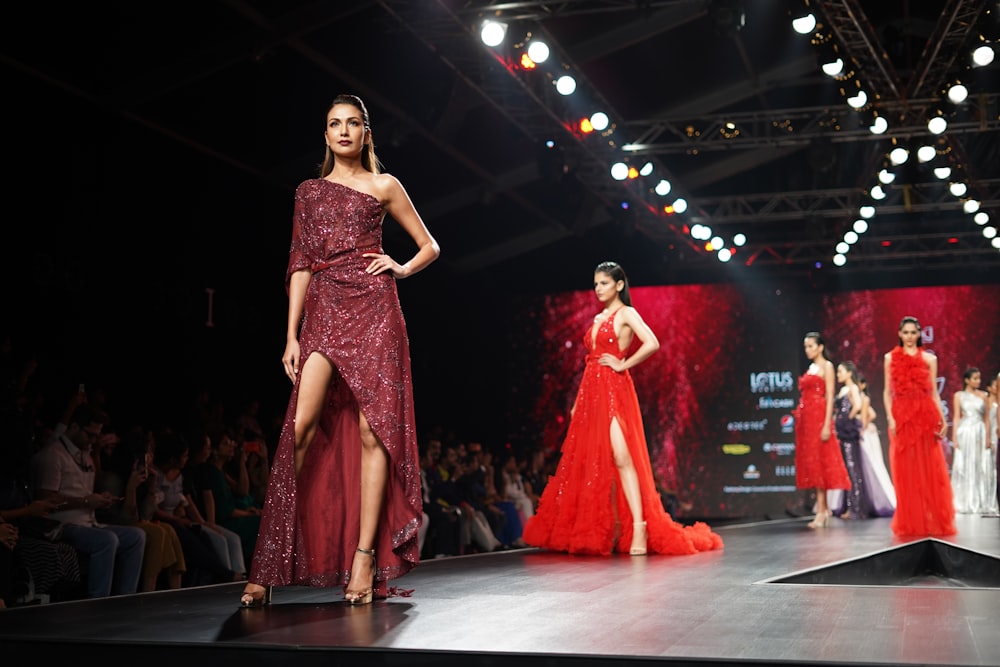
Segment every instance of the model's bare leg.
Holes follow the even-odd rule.
[[[309,446],[316,435],[322,409],[333,373],[333,367],[330,361],[320,353],[314,353],[307,358],[301,367],[295,417],[294,434],[294,464],[296,477],[301,470]],[[270,591],[266,587],[247,581],[241,601],[242,606],[258,606],[270,601]]]
[[[829,521],[830,514],[827,498],[826,489],[816,488],[816,505],[817,511],[814,520],[807,525],[811,528],[817,528],[826,527]]]
[[[372,430],[365,416],[361,414],[359,418],[362,451],[361,458],[360,521],[358,549],[355,553],[351,573],[351,578],[345,593],[346,600],[353,602],[366,602],[371,600],[374,583],[376,556],[374,552],[378,521],[384,500],[388,477],[389,459],[388,454],[378,437]]]
[[[637,473],[620,425],[617,419],[613,417],[610,428],[610,437],[615,465],[616,465],[624,494],[632,516],[633,524],[633,533],[630,554],[641,555],[646,552],[646,541],[647,537]]]
[[[333,374],[333,366],[329,360],[321,354],[315,353],[310,355],[301,367],[295,417],[295,439],[294,458],[296,477],[300,472],[308,449],[316,434],[326,396]]]

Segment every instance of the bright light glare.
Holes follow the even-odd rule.
[[[881,116],[876,116],[872,124],[869,128],[869,131],[873,134],[880,135],[886,132],[888,128],[888,123],[886,119]]]
[[[875,185],[870,190],[870,195],[873,199],[878,200],[882,200],[886,198],[886,193],[880,185]]]
[[[847,260],[845,255],[841,254],[836,254],[833,258],[833,263],[837,266],[843,266]]]
[[[863,234],[869,229],[869,225],[867,221],[863,219],[857,219],[853,224],[853,230],[858,234]]]
[[[863,90],[859,90],[855,96],[847,98],[847,102],[852,108],[857,109],[864,107],[868,100],[867,94]]]
[[[839,241],[835,248],[837,253],[842,255],[847,253],[849,251],[850,247],[848,243],[844,241]]]
[[[904,163],[908,160],[909,152],[905,148],[897,147],[890,152],[889,157],[893,165],[899,165]]]
[[[571,75],[563,75],[556,80],[555,85],[558,92],[565,96],[571,95],[576,89],[576,81]]]
[[[878,174],[878,179],[881,183],[886,184],[892,183],[895,179],[895,174],[891,172],[886,169],[882,169]]]
[[[947,93],[949,100],[956,104],[960,104],[966,100],[968,96],[968,89],[962,83],[957,83],[949,88]]]
[[[741,233],[736,233],[733,238],[733,244],[738,247],[741,247],[745,245],[747,241],[745,234]]]
[[[875,207],[870,205],[865,205],[860,207],[859,213],[862,218],[868,219],[872,218],[875,214]]]
[[[933,170],[934,175],[940,180],[944,180],[950,177],[951,173],[951,168],[946,166],[944,167],[938,167]]]
[[[963,208],[964,212],[971,214],[977,212],[980,207],[980,201],[973,199],[967,199],[963,204]]]
[[[844,239],[847,243],[852,245],[856,243],[859,239],[858,234],[852,230],[848,230],[844,235]]]
[[[936,149],[933,146],[925,145],[918,148],[917,152],[918,162],[925,163],[931,161],[936,157],[937,153]]]
[[[844,61],[838,57],[835,59],[825,63],[821,66],[822,71],[829,76],[835,77],[841,74],[844,68]]]
[[[654,189],[657,195],[663,196],[667,195],[670,191],[672,187],[669,181],[662,179],[657,184]]]
[[[989,221],[989,215],[984,211],[980,211],[975,214],[973,219],[976,224],[981,226]]]
[[[503,42],[507,28],[506,24],[501,23],[489,20],[484,22],[481,31],[481,38],[484,44],[491,47],[497,46]]]
[[[720,249],[724,247],[724,240],[719,236],[715,236],[711,238],[710,244],[713,250]]]
[[[804,16],[796,18],[792,20],[792,27],[797,33],[805,35],[813,31],[816,26],[816,17],[811,13]]]
[[[727,248],[723,248],[719,250],[717,256],[720,262],[728,262],[732,257],[732,251]]]
[[[596,112],[590,117],[590,121],[594,129],[598,131],[603,131],[609,126],[610,120],[606,113],[602,112]]]
[[[990,45],[983,45],[973,50],[972,58],[974,66],[979,67],[983,67],[992,63],[995,57],[995,53]]]
[[[965,195],[967,191],[967,187],[965,183],[961,182],[954,182],[949,185],[949,192],[956,197],[961,197]]]
[[[927,122],[927,128],[932,134],[939,135],[947,129],[947,120],[941,116],[936,116]]]
[[[688,204],[686,200],[682,198],[679,198],[674,201],[673,206],[674,210],[678,213],[683,213],[688,209]]]
[[[642,176],[647,176],[651,174],[654,168],[652,162],[647,162],[639,169],[639,174]]]
[[[997,236],[997,229],[991,226],[985,226],[982,231],[984,237],[990,239],[991,239]]]
[[[529,57],[536,63],[541,63],[546,61],[551,53],[547,43],[534,41],[529,45],[527,53]]]
[[[619,162],[611,165],[611,176],[616,180],[621,181],[625,180],[628,176],[629,169],[628,165],[623,162]]]

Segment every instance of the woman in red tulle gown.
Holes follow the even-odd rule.
[[[956,534],[953,494],[941,439],[945,435],[947,424],[937,386],[937,360],[935,355],[922,350],[921,328],[916,317],[908,316],[902,319],[899,329],[899,345],[884,355],[884,402],[890,441],[890,466],[897,497],[897,505],[891,524],[892,531],[899,536],[946,536]]]
[[[577,554],[608,555],[614,551],[644,556],[647,552],[666,554],[690,554],[723,547],[722,539],[701,521],[687,527],[674,522],[663,507],[652,473],[637,395],[628,369],[642,362],[660,347],[656,336],[632,306],[624,270],[615,262],[604,262],[595,269],[594,288],[599,302],[604,306],[585,335],[586,363],[556,473],[546,484],[534,516],[527,521],[522,538],[529,545]],[[626,357],[635,336],[642,343],[631,356]]]
[[[439,256],[439,249],[397,178],[379,172],[368,113],[362,101],[354,95],[339,95],[332,103],[325,117],[326,156],[318,178],[306,180],[296,189],[291,245],[286,277],[289,305],[283,367],[293,386],[269,481],[249,579],[241,599],[242,607],[257,607],[269,602],[272,585],[343,586],[346,601],[361,605],[388,594],[387,580],[403,575],[419,562],[418,533],[423,514],[407,334],[395,282],[422,270]],[[417,253],[402,265],[381,250],[382,222],[388,212],[416,244]]]
[[[807,526],[814,529],[828,526],[831,516],[826,493],[827,489],[851,489],[851,483],[838,439],[833,431],[833,412],[836,384],[834,365],[826,355],[825,342],[819,332],[809,332],[804,336],[803,347],[810,366],[799,379],[800,402],[794,413],[795,421],[796,487],[800,489],[816,489],[816,516]]]

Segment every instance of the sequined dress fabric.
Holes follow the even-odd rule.
[[[834,407],[834,426],[837,438],[840,443],[844,462],[851,484],[845,495],[843,513],[851,519],[866,518],[873,514],[873,510],[863,472],[863,459],[861,449],[861,419],[850,416],[852,406],[848,393],[835,398]]]
[[[851,489],[851,483],[836,434],[832,427],[829,439],[824,442],[821,437],[822,429],[826,414],[826,385],[823,376],[808,372],[800,376],[798,383],[800,398],[798,405],[794,412],[795,426],[796,486],[800,489]]]
[[[628,552],[632,541],[633,523],[613,458],[610,437],[611,421],[617,419],[625,438],[639,481],[644,518],[647,523],[647,549],[649,553],[681,555],[716,549],[723,547],[722,539],[701,521],[687,526],[678,523],[665,511],[654,481],[635,387],[628,371],[619,373],[597,362],[603,353],[623,358],[614,329],[617,311],[598,325],[592,325],[585,336],[586,363],[556,472],[545,485],[536,513],[526,523],[522,538],[529,545],[576,554],[609,555],[613,552]],[[599,326],[594,341],[593,326]]]
[[[959,395],[961,415],[955,429],[956,441],[953,445],[953,453],[951,469],[951,478],[956,512],[960,513],[983,514],[997,514],[996,467],[992,450],[987,448],[987,430],[986,401],[981,396],[963,390]]]
[[[292,239],[285,285],[296,270],[312,269],[299,336],[302,366],[309,363],[311,355],[323,354],[336,368],[322,413],[318,432],[309,449],[297,479],[294,467],[294,418],[299,388],[297,379],[293,386],[271,472],[256,550],[252,559],[250,581],[263,585],[347,586],[356,548],[375,546],[377,593],[386,594],[386,582],[405,574],[419,562],[418,538],[422,507],[407,331],[392,274],[369,275],[364,269],[370,261],[361,254],[381,251],[383,208],[373,196],[324,179],[310,179],[296,189]],[[359,410],[387,449],[390,461],[387,488],[374,545],[359,545],[361,452]]]
[[[896,347],[890,354],[892,413],[895,420],[895,433],[890,432],[890,467],[895,485],[897,505],[891,524],[893,533],[902,536],[942,536],[955,534],[953,495],[943,449],[937,435],[940,419],[929,369],[920,352],[909,356],[902,347]]]

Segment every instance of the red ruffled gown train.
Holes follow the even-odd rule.
[[[632,541],[633,522],[613,459],[610,434],[612,420],[617,419],[626,440],[639,481],[644,518],[647,523],[647,552],[664,554],[691,554],[723,547],[722,539],[701,521],[687,527],[676,523],[664,509],[654,481],[636,392],[629,371],[619,373],[597,362],[604,352],[623,358],[614,329],[615,311],[600,324],[595,343],[591,328],[583,338],[588,354],[574,409],[555,474],[545,486],[536,514],[527,521],[522,538],[529,545],[576,554],[608,555],[614,552],[628,553]]]

